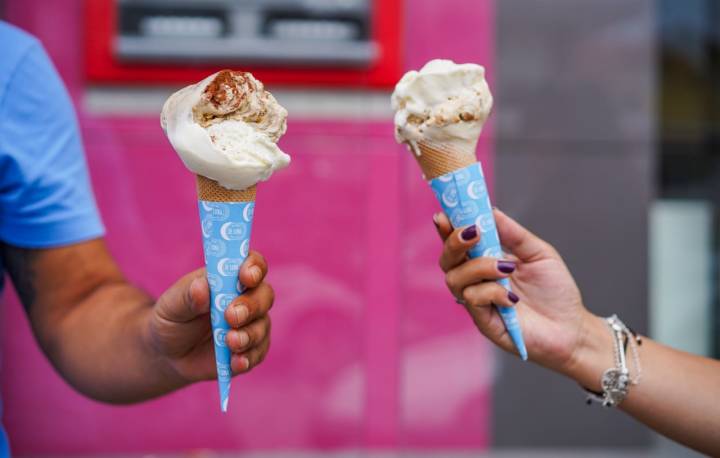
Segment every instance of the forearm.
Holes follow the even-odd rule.
[[[656,431],[686,445],[713,456],[720,456],[720,394],[720,362],[669,348],[644,337],[643,342],[639,348],[642,373],[640,384],[631,387],[628,395],[621,405],[623,410]],[[594,316],[589,322],[583,341],[584,343],[567,374],[583,386],[600,392],[600,377],[606,369],[613,366],[612,337],[605,323]]]
[[[154,397],[178,388],[187,383],[172,371],[165,360],[159,357],[147,338],[148,322],[152,309],[153,300],[145,293],[125,282],[113,282],[98,287],[63,316],[57,317],[52,329],[36,333],[48,337],[41,344],[52,363],[66,380],[80,392],[98,400],[115,403],[130,403]]]

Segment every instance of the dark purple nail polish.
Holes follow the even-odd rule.
[[[507,274],[514,272],[516,268],[516,264],[514,262],[510,261],[498,261],[497,264],[497,269],[501,272]]]
[[[510,291],[508,291],[508,299],[515,304],[519,302],[520,299],[519,298],[514,292]]]
[[[475,225],[471,225],[464,229],[461,233],[461,237],[463,241],[469,241],[477,237],[477,226]]]

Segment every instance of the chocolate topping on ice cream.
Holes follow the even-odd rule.
[[[193,116],[197,123],[204,127],[228,119],[232,119],[252,124],[255,129],[264,133],[272,140],[276,141],[285,133],[287,112],[284,108],[280,106],[272,95],[264,89],[263,84],[254,78],[251,73],[228,70],[222,70],[216,74],[203,91],[200,101],[193,109]]]

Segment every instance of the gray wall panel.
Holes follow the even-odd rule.
[[[654,194],[654,78],[654,14],[651,0],[503,0],[497,2],[498,26],[497,80],[496,201],[503,210],[555,245],[565,258],[583,292],[585,303],[594,313],[605,316],[615,312],[641,332],[647,329],[647,211]],[[494,386],[493,436],[494,446],[645,446],[651,443],[651,432],[620,412],[585,406],[583,395],[575,383],[531,364],[524,364],[507,355],[500,355],[500,378]]]

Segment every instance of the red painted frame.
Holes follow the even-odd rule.
[[[257,66],[250,66],[242,69],[251,72],[262,81],[273,84],[374,87],[392,87],[402,74],[401,51],[401,20],[402,0],[373,0],[373,38],[380,46],[380,59],[370,68],[365,70],[336,68],[272,68]],[[84,5],[85,57],[86,75],[89,82],[103,84],[153,84],[194,82],[223,67],[219,66],[176,67],[157,65],[119,63],[112,54],[112,39],[115,34],[116,22],[115,0],[85,0]]]

